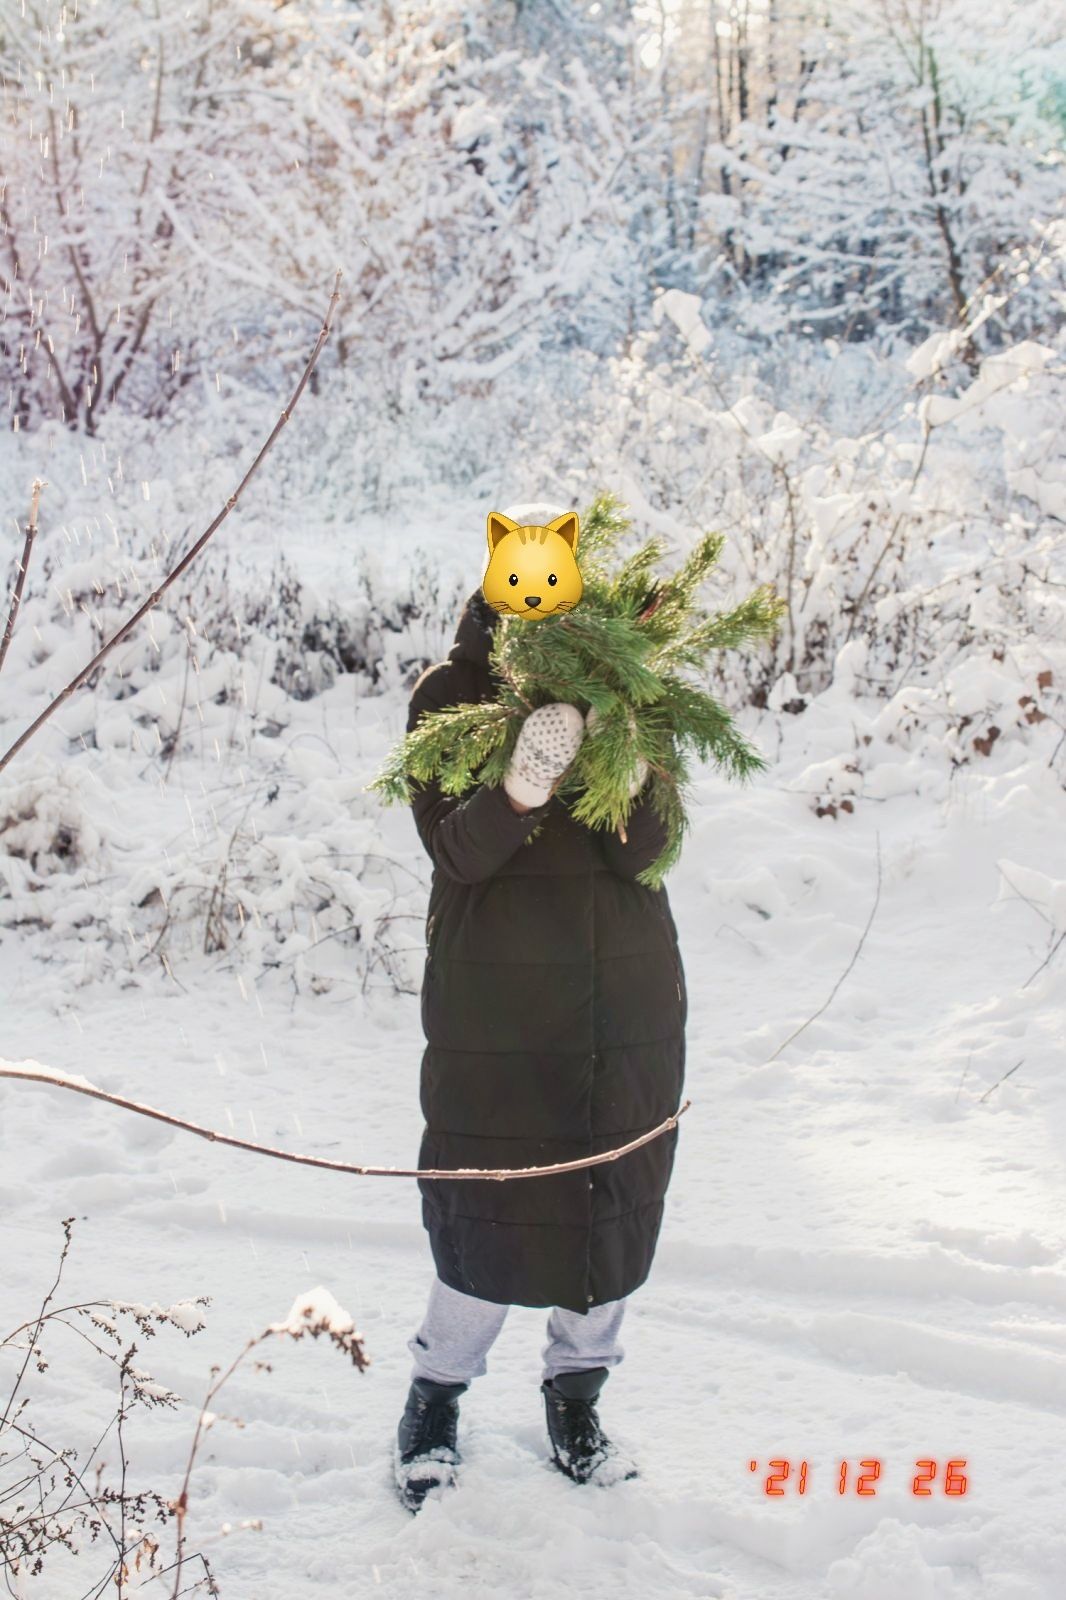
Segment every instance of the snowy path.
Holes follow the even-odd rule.
[[[1011,770],[1011,755],[948,783],[914,767],[910,795],[896,777],[849,819],[815,818],[801,789],[812,753],[796,736],[764,784],[739,792],[711,778],[683,864],[669,884],[690,990],[688,1095],[675,1177],[653,1277],[633,1299],[624,1335],[627,1358],[604,1392],[603,1421],[639,1459],[643,1479],[601,1493],[576,1490],[548,1466],[537,1385],[543,1312],[516,1308],[464,1409],[464,1488],[412,1521],[392,1500],[388,1455],[431,1268],[413,1183],[310,1172],[221,1148],[55,1088],[0,1084],[0,1191],[5,1241],[0,1316],[4,1331],[31,1312],[51,1275],[64,1215],[79,1217],[64,1294],[160,1301],[211,1294],[207,1331],[186,1342],[168,1330],[141,1355],[154,1376],[188,1398],[182,1411],[141,1416],[129,1435],[136,1479],[173,1490],[209,1371],[310,1287],[323,1283],[357,1319],[373,1362],[361,1376],[334,1350],[306,1342],[272,1349],[273,1373],[239,1372],[218,1407],[247,1425],[215,1424],[193,1479],[190,1539],[211,1552],[225,1600],[286,1600],[289,1595],[713,1597],[753,1600],[1059,1600],[1066,1561],[1060,1470],[1066,1465],[1066,1092],[1062,1074],[1063,955],[1023,988],[1047,953],[1048,928],[1027,904],[1004,893],[996,861],[1040,868],[1062,796],[1037,763]],[[420,1028],[415,997],[292,997],[280,984],[243,999],[232,973],[182,970],[188,992],[83,988],[65,996],[39,934],[0,941],[4,1058],[37,1060],[183,1115],[295,1149],[354,1160],[406,1163],[417,1153]],[[85,1447],[109,1402],[102,1370],[53,1335],[54,1367],[34,1388],[54,1433]],[[771,1064],[767,1057],[824,1000],[853,955],[876,893],[876,829],[881,834],[881,902],[860,959],[828,1010]],[[915,1461],[966,1458],[966,1497],[912,1495]],[[767,1498],[761,1483],[771,1457],[810,1462],[806,1494]],[[875,1496],[837,1495],[838,1464],[883,1461]],[[41,1600],[82,1592],[57,1560]],[[395,813],[390,837],[418,865],[409,818]],[[260,1516],[264,1526],[217,1537],[218,1526]]]

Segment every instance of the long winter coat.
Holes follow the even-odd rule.
[[[479,787],[458,799],[429,784],[414,786],[413,819],[434,867],[426,927],[427,953],[423,982],[421,1103],[425,1124],[418,1165],[437,1167],[523,1167],[575,1160],[616,1147],[654,1128],[678,1108],[683,1088],[687,995],[676,930],[665,889],[651,890],[634,879],[664,848],[663,826],[647,802],[634,803],[626,838],[576,822],[559,795],[525,815],[514,813],[502,788]],[[437,1275],[453,1289],[497,1303],[561,1307],[580,1312],[627,1295],[643,1283],[651,1269],[677,1142],[676,1127],[625,1158],[574,1173],[513,1180],[418,1180]],[[411,692],[408,732],[425,711],[496,697],[488,656],[498,618],[477,590],[467,601],[447,661],[425,669]]]

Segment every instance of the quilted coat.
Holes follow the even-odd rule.
[[[663,826],[646,800],[634,803],[626,838],[576,822],[559,795],[525,815],[514,813],[502,788],[479,786],[461,797],[446,796],[433,784],[412,785],[415,827],[433,864],[420,1014],[426,1042],[421,1068],[421,1106],[425,1122],[418,1165],[437,1167],[521,1167],[573,1160],[625,1144],[677,1111],[683,1086],[688,993],[666,889],[650,890],[634,878],[664,847]],[[676,1126],[636,1152],[610,1163],[568,1174],[509,1180],[419,1180],[423,1215],[438,1276],[455,1290],[504,1305],[557,1306],[579,1312],[625,1296],[644,1283],[652,1265],[679,1133]],[[411,690],[408,732],[425,711],[496,697],[488,656],[497,617],[478,590],[466,602],[447,661],[426,668]]]

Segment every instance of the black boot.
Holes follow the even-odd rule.
[[[541,1384],[555,1465],[575,1482],[605,1484],[636,1477],[637,1470],[633,1463],[606,1438],[601,1429],[595,1403],[608,1375],[608,1368],[599,1368],[559,1374]]]
[[[423,1378],[416,1378],[412,1383],[403,1415],[399,1424],[395,1460],[395,1477],[401,1501],[409,1511],[417,1512],[431,1489],[453,1483],[460,1460],[456,1444],[459,1409],[458,1398],[470,1386],[466,1383],[442,1384]]]

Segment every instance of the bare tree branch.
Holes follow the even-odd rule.
[[[229,497],[223,509],[182,559],[144,603],[50,703],[0,759],[0,772],[61,704],[83,683],[114,646],[120,642],[158,601],[164,592],[190,564],[237,502],[246,485],[268,452],[283,425],[288,421],[314,367],[321,349],[330,332],[332,315],[339,296],[341,269],[337,268],[334,288],[324,322],[309,360],[290,400],[235,492]]]
[[[59,1086],[106,1102],[193,1133],[210,1141],[295,1163],[364,1176],[482,1180],[536,1177],[580,1170],[613,1161],[649,1143],[674,1126],[692,1102],[687,1099],[675,1113],[654,1129],[621,1147],[591,1157],[545,1166],[514,1169],[410,1169],[352,1164],[290,1152],[244,1140],[198,1125],[148,1106],[104,1091],[92,1085],[42,1071],[28,1071],[9,1065],[0,1065],[0,1077]]]

